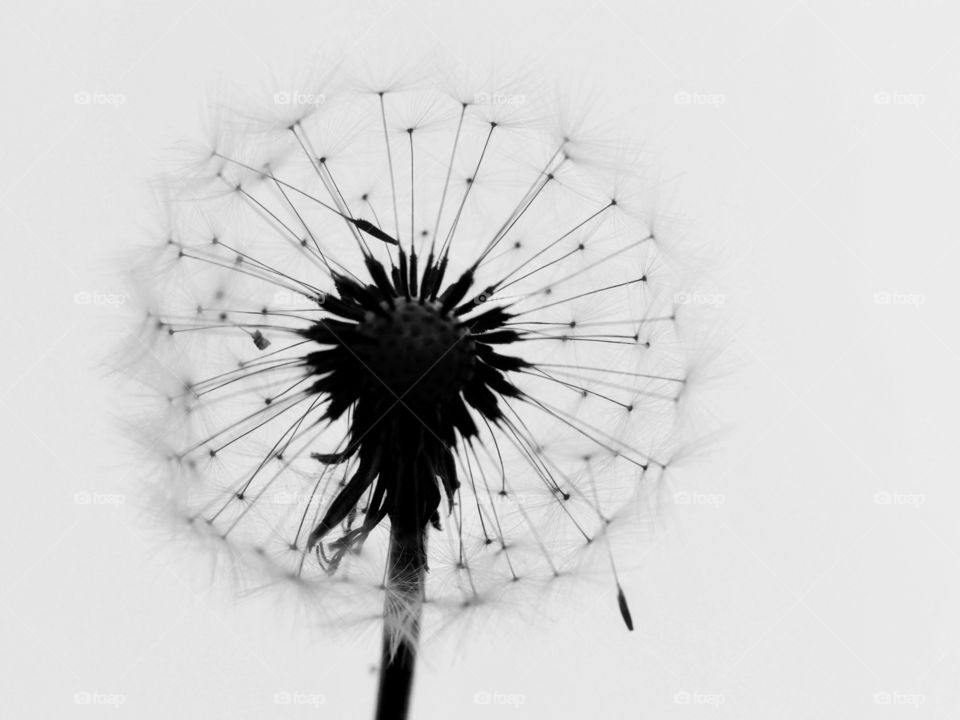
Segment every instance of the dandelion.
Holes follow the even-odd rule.
[[[654,223],[652,187],[621,147],[590,140],[585,121],[554,110],[529,89],[502,85],[459,87],[445,81],[365,83],[335,73],[311,86],[275,95],[258,117],[222,116],[203,155],[168,183],[167,225],[150,252],[142,288],[154,299],[146,315],[144,376],[165,400],[151,444],[164,447],[160,499],[190,533],[202,536],[271,582],[288,579],[340,624],[377,616],[384,625],[377,718],[406,718],[422,625],[509,597],[520,588],[544,589],[597,563],[610,572],[612,600],[629,630],[634,624],[618,576],[610,533],[628,522],[644,492],[664,473],[688,376],[666,244]]]

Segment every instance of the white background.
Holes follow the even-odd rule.
[[[126,319],[124,306],[75,302],[76,293],[115,294],[114,258],[153,225],[147,183],[172,141],[197,135],[206,97],[222,83],[257,84],[300,68],[318,51],[377,59],[381,45],[407,45],[411,54],[438,48],[471,63],[537,63],[583,87],[682,174],[692,239],[707,243],[718,260],[701,275],[730,345],[710,410],[726,429],[705,460],[670,487],[691,502],[660,509],[655,540],[641,548],[624,579],[638,630],[626,634],[607,590],[588,589],[527,634],[497,633],[496,612],[485,627],[424,650],[414,701],[415,718],[767,718],[956,717],[960,709],[958,501],[956,371],[960,350],[956,280],[960,134],[960,16],[948,3],[930,2],[534,2],[257,3],[221,1],[130,3],[111,2],[0,4],[0,129],[0,299],[3,309],[0,391],[0,713],[3,717],[368,718],[376,682],[377,633],[334,640],[261,600],[234,601],[223,585],[197,588],[188,557],[161,552],[136,505],[127,455],[119,452],[108,377],[100,364]],[[118,505],[78,500],[119,493]],[[276,693],[291,693],[299,704],[277,705]]]

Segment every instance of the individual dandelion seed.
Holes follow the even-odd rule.
[[[445,83],[422,82],[367,86],[332,76],[306,96],[323,99],[267,118],[226,119],[202,158],[169,182],[168,227],[147,262],[150,292],[144,373],[165,399],[151,444],[166,448],[160,495],[191,531],[204,536],[273,579],[290,578],[339,623],[381,617],[383,638],[377,718],[406,718],[421,627],[528,588],[543,589],[597,561],[612,573],[613,597],[628,629],[634,629],[609,540],[612,530],[630,517],[641,494],[664,472],[687,373],[662,237],[654,232],[651,189],[617,147],[586,139],[538,96],[504,86],[450,90]]]

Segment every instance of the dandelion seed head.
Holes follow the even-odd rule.
[[[644,502],[676,446],[680,395],[692,370],[674,299],[676,275],[665,248],[671,225],[661,220],[640,157],[597,141],[585,113],[556,111],[533,85],[379,76],[337,71],[290,91],[316,100],[308,106],[222,111],[206,144],[166,180],[165,222],[137,271],[144,299],[139,376],[155,399],[141,434],[157,462],[155,503],[176,520],[178,535],[199,537],[250,587],[287,588],[338,626],[358,627],[381,615],[385,596],[400,606],[397,636],[410,631],[403,608],[413,600],[387,583],[389,528],[409,517],[427,533],[427,575],[419,605],[437,629],[514,604],[540,613],[539,600],[582,577],[631,563],[618,546],[641,526]]]

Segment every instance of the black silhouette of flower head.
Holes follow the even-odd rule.
[[[653,190],[629,153],[579,135],[584,123],[563,121],[540,97],[501,85],[467,93],[424,82],[369,88],[330,78],[315,89],[274,95],[270,119],[225,121],[203,159],[169,184],[168,227],[150,258],[149,378],[163,389],[164,495],[186,525],[276,578],[290,577],[339,618],[384,617],[386,662],[411,663],[425,611],[460,613],[524,587],[545,588],[603,554],[626,625],[633,625],[615,570],[608,535],[635,511],[639,496],[662,474],[687,373],[663,239],[654,231]],[[394,692],[386,678],[380,694]]]

